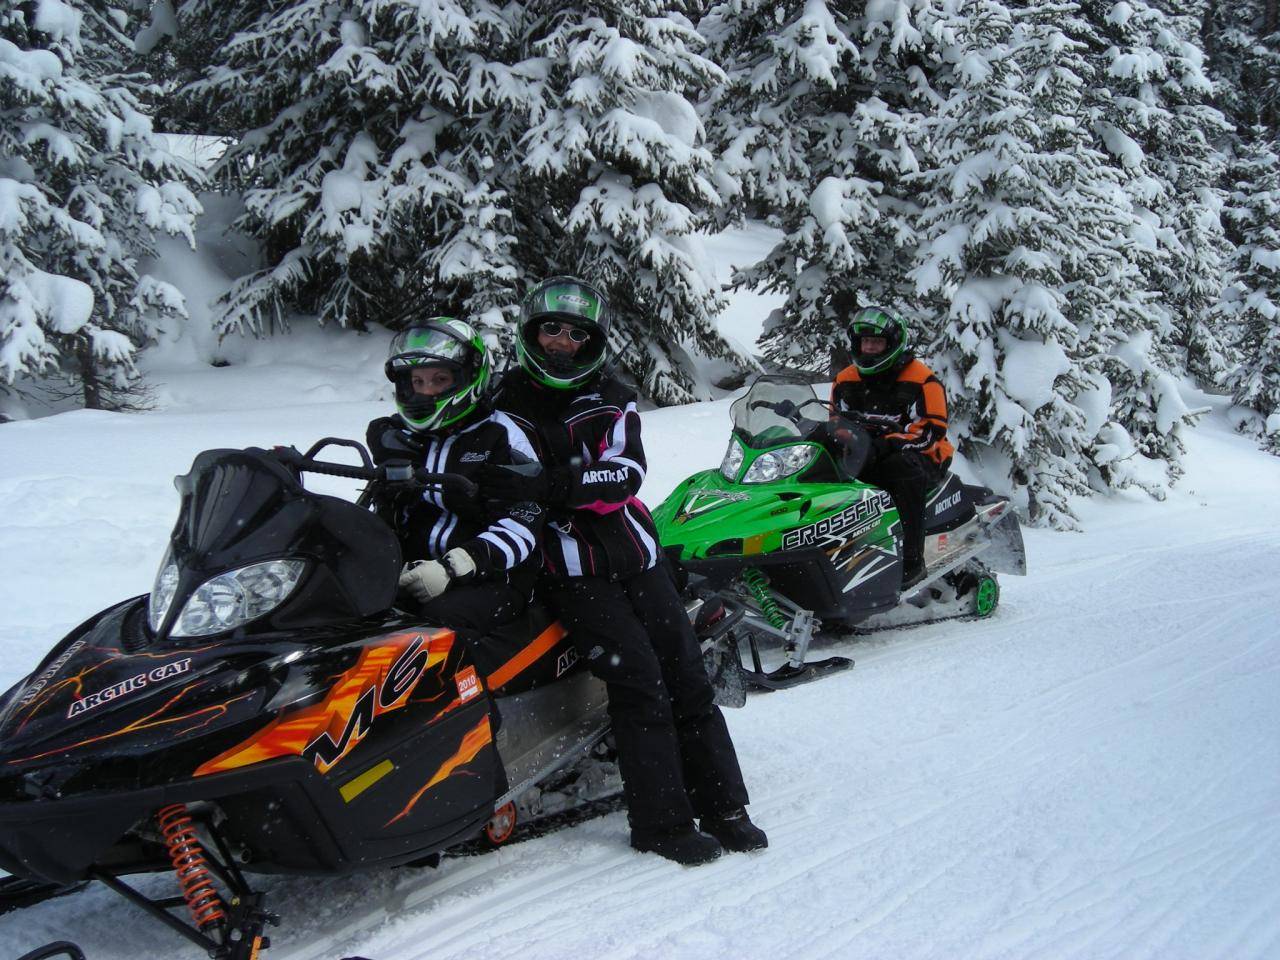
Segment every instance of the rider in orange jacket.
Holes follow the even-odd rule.
[[[905,320],[888,309],[872,306],[856,312],[850,323],[850,345],[854,362],[838,374],[832,390],[832,409],[835,414],[848,414],[866,429],[872,439],[871,451],[857,478],[887,490],[899,511],[903,534],[903,588],[915,585],[925,578],[923,516],[928,489],[942,480],[955,449],[947,438],[947,408],[944,390],[936,375],[908,349],[908,333]]]

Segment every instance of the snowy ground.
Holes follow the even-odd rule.
[[[1030,576],[1007,579],[996,617],[887,632],[829,647],[857,659],[856,669],[811,686],[755,699],[728,717],[769,849],[690,870],[629,850],[621,813],[479,858],[447,861],[441,870],[404,870],[337,881],[267,880],[271,906],[285,917],[272,960],[325,960],[355,954],[379,960],[466,960],[851,958],[1116,958],[1120,960],[1259,960],[1280,957],[1280,649],[1275,639],[1280,608],[1280,462],[1229,432],[1220,401],[1189,438],[1188,474],[1165,504],[1137,495],[1084,504],[1082,534],[1026,531]],[[177,505],[171,481],[205,447],[307,443],[324,434],[361,436],[364,423],[387,408],[378,368],[384,341],[300,329],[294,338],[260,347],[229,368],[193,367],[177,345],[149,360],[161,408],[144,416],[78,412],[0,426],[0,687],[18,680],[62,632],[111,601],[148,590]],[[73,938],[93,960],[196,957],[198,952],[106,892],[94,890],[0,918],[0,957],[10,958],[52,939]],[[727,403],[645,413],[651,472],[644,494],[655,503],[685,474],[719,461],[727,431]]]
[[[334,882],[272,881],[272,903],[288,920],[271,955],[281,960],[361,955],[380,960],[591,957],[793,958],[896,957],[1263,958],[1280,956],[1280,649],[1275,642],[1280,570],[1280,464],[1226,431],[1218,414],[1191,436],[1190,471],[1171,500],[1159,505],[1140,498],[1087,504],[1084,534],[1027,533],[1031,576],[1007,579],[997,617],[886,633],[833,648],[858,659],[855,670],[812,686],[757,699],[729,717],[770,850],[688,870],[629,851],[621,814],[477,859],[449,861],[440,871],[406,871]],[[169,480],[206,446],[304,442],[323,433],[355,434],[381,405],[314,401],[260,411],[245,401],[245,383],[235,379],[236,402],[208,387],[209,408],[134,416],[76,413],[0,427],[0,610],[4,610],[0,684],[16,681],[60,633],[107,602],[147,590],[177,503]],[[168,932],[135,919],[131,908],[97,890],[0,919],[0,956],[14,956],[45,940],[71,936],[95,959],[195,955]],[[723,403],[646,414],[655,501],[685,473],[717,461],[728,421]]]

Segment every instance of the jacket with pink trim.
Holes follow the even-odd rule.
[[[494,404],[526,432],[540,462],[549,473],[548,520],[543,536],[545,567],[555,577],[595,576],[615,580],[627,578],[655,565],[661,558],[659,539],[649,512],[638,496],[647,468],[641,437],[641,423],[634,392],[606,372],[589,385],[574,392],[553,390],[534,383],[519,369],[505,375]]]

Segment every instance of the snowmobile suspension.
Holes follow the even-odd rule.
[[[770,624],[779,630],[785,630],[787,626],[787,619],[782,613],[769,587],[768,577],[755,567],[747,567],[742,572],[742,579],[763,614]]]
[[[185,900],[196,925],[201,930],[226,919],[222,901],[212,883],[212,875],[201,844],[195,832],[194,825],[184,804],[175,804],[162,808],[157,815],[157,819]]]

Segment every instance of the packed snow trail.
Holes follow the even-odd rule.
[[[1026,530],[1030,576],[1002,578],[1003,601],[994,618],[892,630],[821,646],[857,659],[856,669],[804,687],[756,698],[728,716],[752,795],[752,816],[770,832],[771,848],[690,870],[627,849],[625,815],[615,814],[484,856],[447,860],[440,870],[408,869],[337,879],[264,878],[270,907],[284,917],[269,959],[322,960],[355,954],[379,960],[560,960],[564,957],[773,960],[833,958],[1259,960],[1280,956],[1280,650],[1275,638],[1280,610],[1280,463],[1228,432],[1218,416],[1191,436],[1187,475],[1166,504],[1135,495],[1082,504],[1083,534]],[[148,590],[177,506],[170,480],[204,447],[311,441],[326,433],[359,436],[379,404],[280,407],[267,413],[72,414],[0,429],[2,680],[13,683],[69,626],[113,600]],[[0,956],[11,957],[51,939],[76,939],[92,960],[196,957],[199,952],[100,888],[0,918]],[[652,471],[643,494],[655,502],[689,471],[716,463],[727,435],[727,405],[720,403],[644,415]],[[165,877],[141,881],[146,890],[170,892]]]

